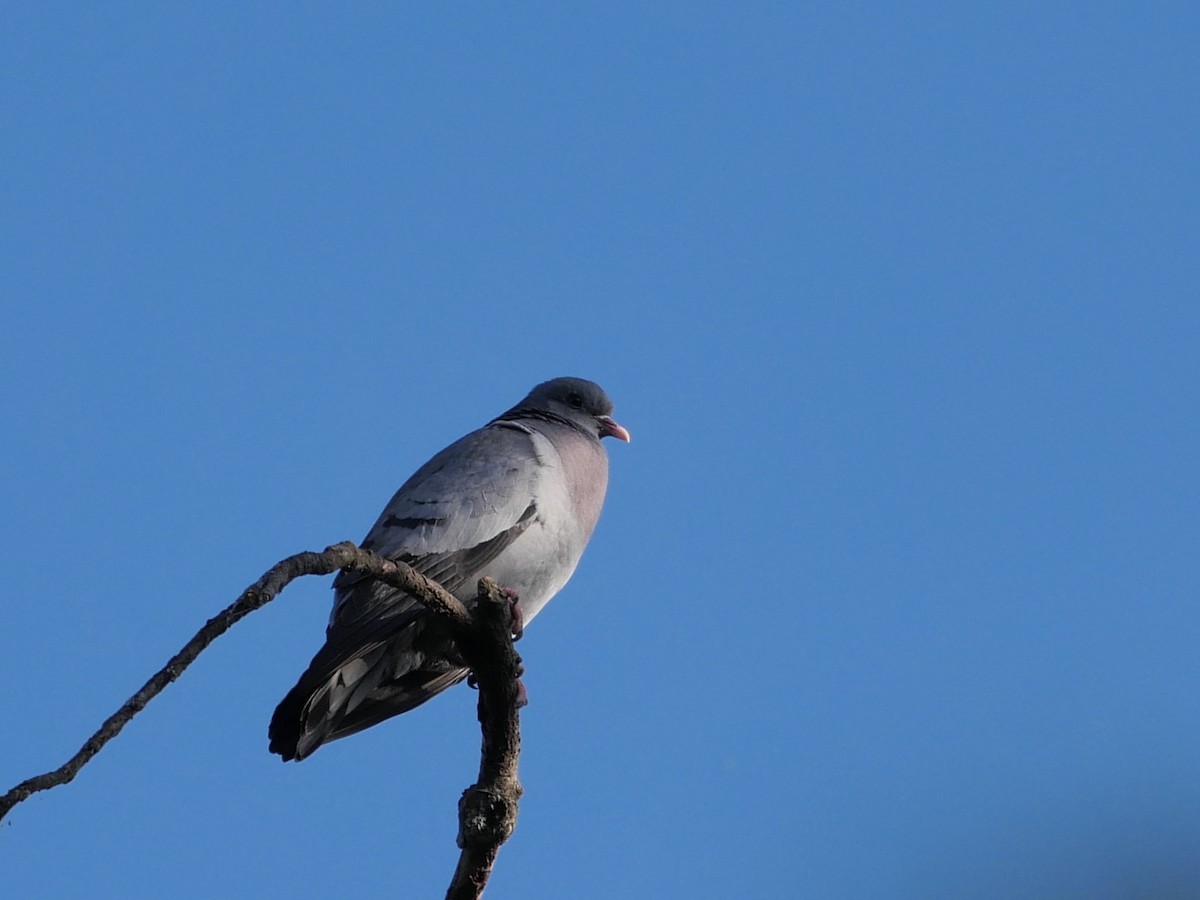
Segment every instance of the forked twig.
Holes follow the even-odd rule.
[[[519,719],[521,662],[512,645],[512,600],[487,578],[479,583],[478,601],[473,611],[439,585],[403,563],[391,561],[346,541],[319,552],[302,552],[280,561],[241,594],[235,602],[209,620],[178,652],[90,736],[78,752],[57,769],[26,779],[0,797],[0,820],[32,794],[67,783],[158,694],[173,681],[215,640],[244,616],[274,600],[290,582],[305,575],[328,575],[343,568],[365,573],[417,599],[447,624],[479,687],[479,715],[483,737],[479,780],[460,798],[459,862],[447,895],[452,900],[480,897],[501,844],[511,835],[522,790],[516,775],[520,746]]]

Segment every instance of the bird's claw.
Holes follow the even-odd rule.
[[[519,598],[517,593],[511,589],[507,588],[503,588],[501,592],[505,600],[509,603],[512,619],[511,634],[514,642],[518,640],[523,636],[524,628],[524,617],[519,604]]]
[[[521,677],[524,673],[524,666],[519,664],[517,671],[518,677],[516,681],[517,695],[515,705],[517,709],[523,708],[529,704],[527,689]],[[478,690],[479,686],[478,679],[473,671],[468,673],[466,681],[468,686],[472,689]]]

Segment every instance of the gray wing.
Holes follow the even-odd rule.
[[[287,759],[305,757],[322,743],[360,730],[418,705],[466,676],[466,670],[453,655],[453,647],[412,597],[356,573],[341,573],[335,580],[335,603],[324,643],[297,684],[277,707],[270,729],[272,750]],[[544,468],[529,433],[520,427],[495,424],[469,434],[431,459],[396,492],[362,545],[389,558],[403,560],[463,599],[473,595],[476,575],[538,519],[538,486]]]
[[[467,597],[474,594],[473,578],[528,527],[537,512],[538,483],[544,471],[529,433],[518,427],[492,425],[467,435],[435,456],[399,488],[361,545],[387,558],[404,561],[453,592]],[[404,618],[422,609],[416,600],[354,573],[343,572],[334,580],[335,598],[327,635],[355,632],[373,620]]]

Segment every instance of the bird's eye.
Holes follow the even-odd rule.
[[[575,409],[581,409],[583,405],[583,397],[578,393],[572,392],[567,395],[567,401],[570,406]]]

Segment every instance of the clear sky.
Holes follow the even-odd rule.
[[[1195,3],[805,4],[731,4],[9,4],[0,23],[0,328],[1,788],[58,764],[203,622],[282,556],[363,536],[394,489],[428,456],[557,374],[588,376],[606,386],[634,443],[613,444],[609,502],[580,569],[522,642],[528,684],[521,816],[488,895],[497,898],[1188,898],[1200,896],[1200,19]],[[474,696],[466,687],[294,765],[267,754],[268,717],[319,645],[332,594],[313,578],[225,636],[69,785],[25,801],[0,827],[5,898],[440,897],[455,860],[455,804],[478,764]]]

